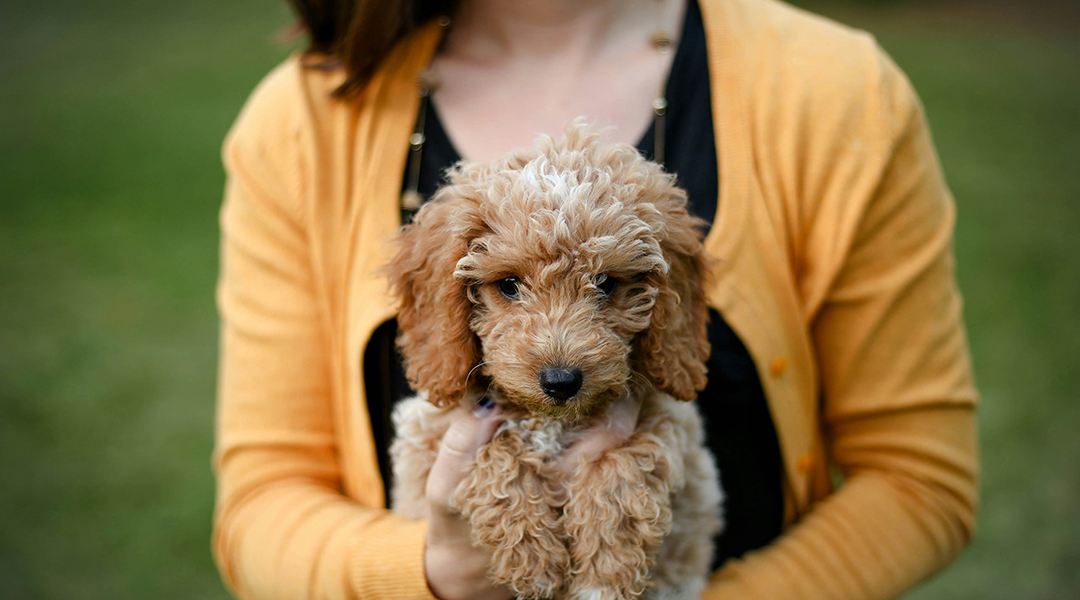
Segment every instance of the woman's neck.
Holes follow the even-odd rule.
[[[653,118],[652,102],[663,87],[674,52],[659,52],[650,41],[658,28],[676,34],[682,21],[686,0],[462,0],[444,45],[431,64],[437,85],[434,98],[441,122],[463,158],[485,162],[516,148],[528,147],[540,133],[558,137],[568,121],[584,115],[604,131],[605,141],[633,143],[646,131]]]
[[[452,33],[448,42],[450,51],[460,56],[515,59],[556,55],[599,55],[622,44],[627,33],[649,28],[659,13],[663,0],[463,0],[455,17]]]

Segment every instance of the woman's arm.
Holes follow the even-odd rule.
[[[906,79],[886,57],[880,56],[869,107],[849,114],[853,120],[863,113],[873,128],[843,140],[821,140],[822,147],[844,150],[834,154],[835,165],[805,187],[824,191],[806,239],[829,239],[830,252],[808,250],[805,272],[815,280],[799,282],[808,301],[823,398],[822,417],[827,458],[842,470],[845,483],[768,548],[732,562],[716,574],[704,598],[818,599],[827,600],[893,598],[949,563],[972,537],[977,503],[977,454],[974,411],[976,400],[961,317],[961,302],[954,281],[951,241],[955,208],[946,188],[919,103]],[[877,169],[871,186],[850,186],[860,169]],[[840,227],[855,212],[850,235]]]
[[[222,320],[217,441],[214,461],[218,484],[213,550],[225,582],[240,598],[431,598],[424,577],[423,558],[426,523],[403,520],[385,510],[363,507],[343,495],[332,423],[329,326],[313,272],[300,184],[297,66],[291,62],[267,78],[248,103],[225,143],[224,157],[229,180],[222,215],[222,267],[218,295]]]
[[[229,179],[222,214],[222,267],[218,295],[222,323],[215,468],[219,488],[214,521],[214,554],[227,585],[242,599],[358,598],[380,600],[433,600],[432,590],[444,598],[494,599],[509,598],[508,589],[492,586],[485,575],[490,558],[485,550],[471,546],[468,525],[448,502],[478,447],[492,437],[498,418],[498,410],[461,411],[445,437],[428,480],[427,500],[433,511],[427,522],[406,520],[383,509],[366,507],[343,495],[332,414],[330,325],[315,277],[307,223],[308,209],[301,203],[302,125],[298,123],[298,65],[292,60],[267,78],[249,101],[225,143],[224,158]],[[638,407],[620,404],[605,426],[599,426],[570,450],[561,464],[569,474],[579,460],[622,442],[635,421]]]

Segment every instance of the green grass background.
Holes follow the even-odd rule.
[[[210,472],[217,324],[213,302],[218,236],[216,215],[224,182],[217,149],[248,92],[291,48],[274,37],[291,19],[281,0],[159,2],[103,0],[94,3],[53,0],[3,6],[0,16],[0,597],[64,599],[227,599],[208,554],[213,490]],[[1046,7],[1023,4],[999,15],[973,4],[910,2],[815,2],[813,8],[874,33],[910,76],[923,98],[959,211],[956,249],[972,349],[983,400],[980,416],[984,470],[982,511],[977,539],[954,566],[909,596],[918,599],[1072,599],[1080,588],[1080,257],[1080,37],[1074,21],[1034,13]]]

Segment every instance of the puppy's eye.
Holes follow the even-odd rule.
[[[617,286],[617,281],[616,279],[605,274],[595,276],[594,280],[594,284],[603,295],[606,298],[611,296],[614,292]]]
[[[495,284],[497,288],[507,299],[514,300],[520,300],[520,292],[519,287],[520,283],[518,277],[509,277],[498,281]]]

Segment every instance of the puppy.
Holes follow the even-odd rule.
[[[454,406],[473,404],[486,393],[501,405],[506,418],[450,500],[471,525],[473,543],[491,550],[490,576],[522,597],[606,600],[697,598],[704,587],[715,534],[721,529],[721,494],[713,458],[705,448],[699,414],[691,401],[706,384],[707,310],[702,286],[707,266],[699,236],[700,222],[687,213],[685,192],[675,186],[673,177],[626,145],[605,145],[581,123],[573,124],[562,141],[542,138],[535,149],[513,153],[488,165],[461,163],[450,172],[448,182],[400,234],[400,250],[387,269],[400,303],[398,343],[411,385],[421,393],[394,408],[392,505],[395,512],[415,518],[426,517],[425,483]],[[642,400],[635,431],[624,444],[579,465],[568,482],[555,466],[559,456],[621,396],[631,394]]]

